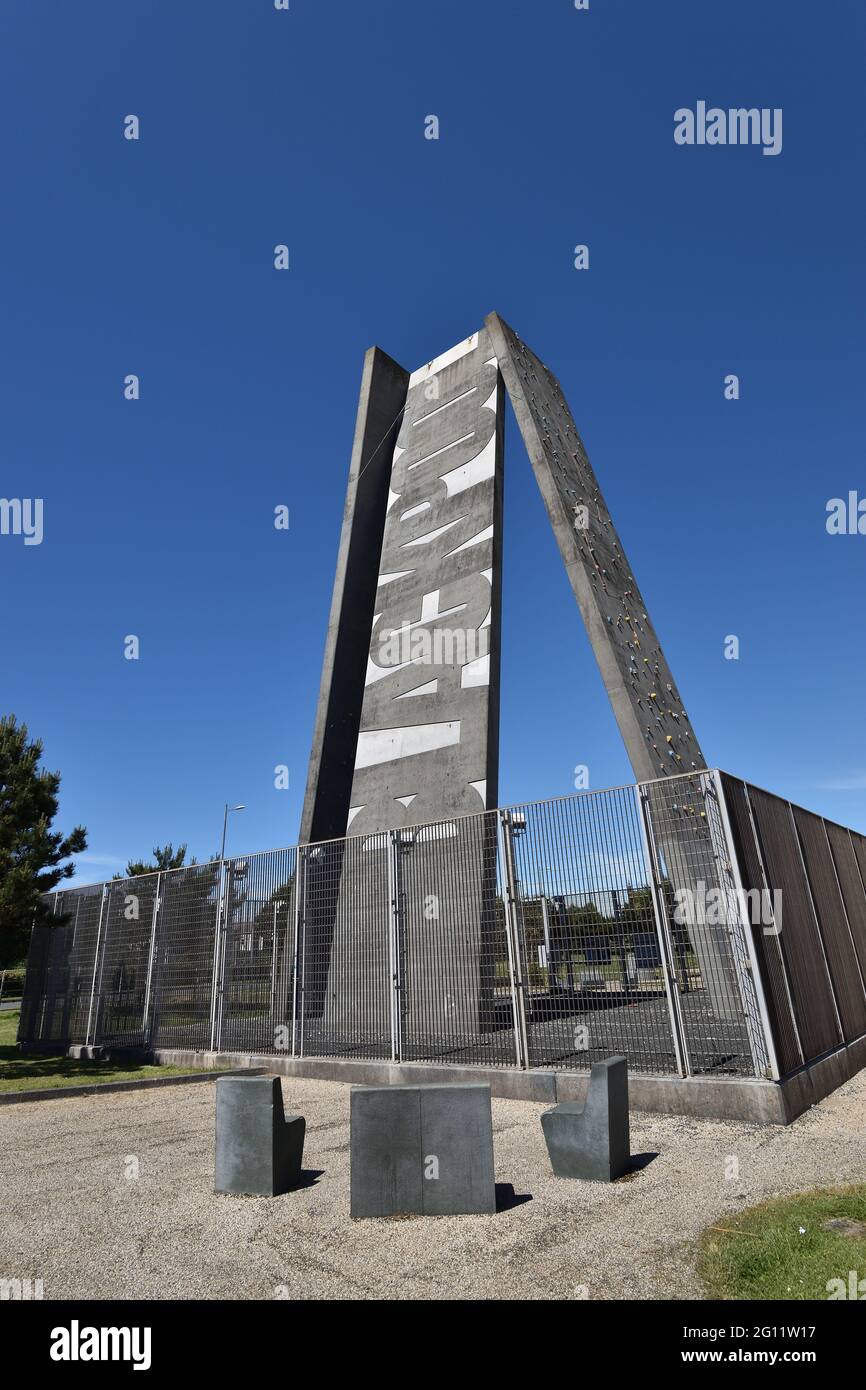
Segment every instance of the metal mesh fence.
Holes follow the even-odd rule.
[[[400,1048],[404,1059],[515,1065],[514,1006],[504,909],[498,887],[498,820],[495,812],[398,831],[392,838],[392,883],[395,889],[394,932],[399,944],[398,1006]]]
[[[215,963],[215,952],[218,939],[217,918],[220,902],[221,867],[219,862],[166,872],[162,876],[154,952],[151,1038],[159,1046],[203,1050],[212,1046]]]
[[[634,788],[626,787],[577,797],[511,808],[505,815],[503,857],[514,866],[512,898],[519,957],[519,976],[525,1022],[526,1064],[581,1068],[612,1054],[626,1055],[633,1070],[671,1072],[677,1069],[660,946]]]
[[[19,1038],[32,1042],[86,1041],[93,1010],[94,973],[104,890],[102,884],[61,891],[50,896],[50,911],[57,925],[38,929],[34,934],[23,995]]]
[[[146,1043],[148,1020],[144,1017],[153,920],[159,874],[151,874],[112,882],[106,886],[95,966],[95,985],[91,1031],[102,1043],[118,1046],[139,1046]]]
[[[709,772],[646,784],[640,791],[647,816],[659,899],[659,911],[673,969],[672,1003],[678,1019],[687,1070],[693,1073],[717,1072],[750,1073],[755,1065],[754,1036],[750,1038],[750,1023],[759,1026],[740,909],[733,883],[726,877],[725,864],[732,854],[726,847],[715,780]],[[761,1071],[766,1067],[766,1056],[760,1057]]]
[[[298,926],[297,1004],[299,1015],[295,1041],[299,1054],[389,1059],[392,1055],[392,982],[394,970],[390,942],[390,896],[388,834],[324,842],[300,849],[301,877]]]
[[[653,1074],[702,1073],[763,1074],[767,1066],[759,1002],[751,981],[749,947],[734,891],[731,862],[735,859],[714,773],[702,773],[473,815],[172,870],[51,895],[54,925],[34,929],[19,1037],[33,1043],[101,1042],[109,1045],[583,1070],[606,1055],[623,1054],[633,1070]],[[717,924],[693,910],[695,896],[716,890],[724,906]]]
[[[217,999],[214,1022],[214,1045],[221,1050],[253,1052],[290,1050],[292,1022],[292,976],[295,900],[296,850],[288,849],[226,861],[222,889],[221,955],[217,963]]]

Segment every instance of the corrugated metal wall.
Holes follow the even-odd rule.
[[[771,925],[753,920],[752,931],[781,1073],[786,1074],[866,1034],[866,838],[758,788],[723,773],[723,782],[745,889],[779,895],[780,910]]]
[[[760,926],[752,927],[755,950],[763,985],[771,1031],[774,1039],[780,1072],[785,1074],[797,1068],[803,1060],[790,998],[785,965],[778,936]],[[743,883],[748,890],[763,890],[764,884],[760,855],[753,827],[751,811],[745,784],[722,773],[722,781]]]
[[[846,1042],[850,1042],[866,1034],[866,997],[826,829],[822,818],[797,807],[793,811],[820,931],[841,1027]]]

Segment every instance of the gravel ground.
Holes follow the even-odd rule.
[[[283,1079],[285,1109],[307,1116],[306,1187],[275,1200],[213,1195],[214,1084],[15,1105],[0,1113],[0,1277],[42,1278],[45,1298],[273,1299],[701,1298],[694,1270],[695,1242],[701,1231],[743,1205],[810,1187],[866,1181],[866,1073],[862,1073],[787,1129],[632,1113],[632,1151],[640,1167],[613,1186],[553,1180],[540,1130],[540,1104],[493,1099],[496,1176],[505,1200],[496,1216],[352,1222],[349,1218],[349,1088],[338,1083]],[[737,1178],[726,1177],[734,1158],[740,1167]]]

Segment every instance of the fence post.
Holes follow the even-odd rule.
[[[660,876],[656,858],[654,834],[643,784],[637,783],[634,788],[647,876],[652,899],[673,1044],[677,1068],[680,1074],[685,1077],[691,1074],[682,1013],[679,986],[673,962],[674,956],[667,918],[667,907],[659,892]]]
[[[401,861],[402,839],[401,831],[392,829],[389,833],[388,852],[388,872],[390,903],[389,924],[389,989],[392,1062],[402,1061],[402,1008],[401,991],[402,953],[402,904]]]
[[[96,994],[97,974],[100,963],[100,951],[103,940],[103,922],[106,898],[110,891],[108,884],[103,884],[95,948],[90,1001],[88,1012],[85,1046],[91,1046],[95,1040],[90,1036],[93,1023],[94,1003]]]
[[[157,924],[161,903],[162,872],[158,872],[157,877],[153,910],[143,1010],[142,1021],[142,1041],[144,1046],[149,1046],[151,1041],[149,1023],[151,994],[157,934]]]
[[[292,979],[292,1057],[303,1056],[304,1034],[304,998],[305,994],[303,977],[299,977],[299,967],[303,969],[304,957],[302,948],[305,938],[306,859],[306,847],[297,846],[294,903],[294,929]],[[298,1012],[300,998],[300,1027]]]
[[[217,1022],[221,981],[222,929],[224,909],[226,874],[226,864],[224,858],[220,858],[220,866],[215,931],[212,977],[210,1052],[216,1051],[217,1035]]]
[[[504,890],[503,899],[511,986],[514,1035],[517,1067],[528,1067],[529,1052],[525,1000],[525,983],[518,916],[517,876],[515,866],[511,812],[501,809],[498,813],[499,823],[499,843],[504,873],[503,886]]]
[[[215,1019],[216,1034],[215,1041],[215,1051],[220,1052],[222,1048],[229,936],[229,920],[232,897],[234,890],[235,861],[228,861],[224,873],[221,924],[219,935],[219,943]]]
[[[273,1047],[275,1024],[277,988],[278,958],[277,937],[278,910],[282,903],[276,900],[273,905],[270,987],[270,997],[269,1012],[271,1031],[271,1044]]]
[[[739,969],[739,953],[733,952],[756,1075],[779,1079],[780,1074],[748,909],[746,905],[748,900],[743,885],[720,773],[716,768],[709,774],[719,812],[720,832],[723,839],[724,856],[719,853],[719,848],[714,843],[720,878],[727,872],[733,886],[735,926],[731,930],[739,933],[739,946],[745,945],[745,969]],[[709,815],[711,837],[717,829]],[[757,1011],[759,1027],[755,1025],[754,1016]]]

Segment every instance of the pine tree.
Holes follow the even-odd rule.
[[[182,843],[175,851],[174,844],[170,842],[164,846],[155,846],[152,851],[154,862],[136,861],[131,860],[127,863],[125,876],[129,877],[159,871],[175,869],[185,866],[187,845]],[[188,863],[195,866],[197,861],[194,856]],[[122,875],[115,875],[117,879]]]
[[[75,872],[73,863],[63,861],[87,848],[86,830],[77,825],[67,837],[51,828],[58,811],[60,774],[39,767],[44,745],[38,740],[30,741],[27,727],[10,715],[0,717],[0,967],[14,965],[25,954],[34,920],[48,919],[40,897]]]

